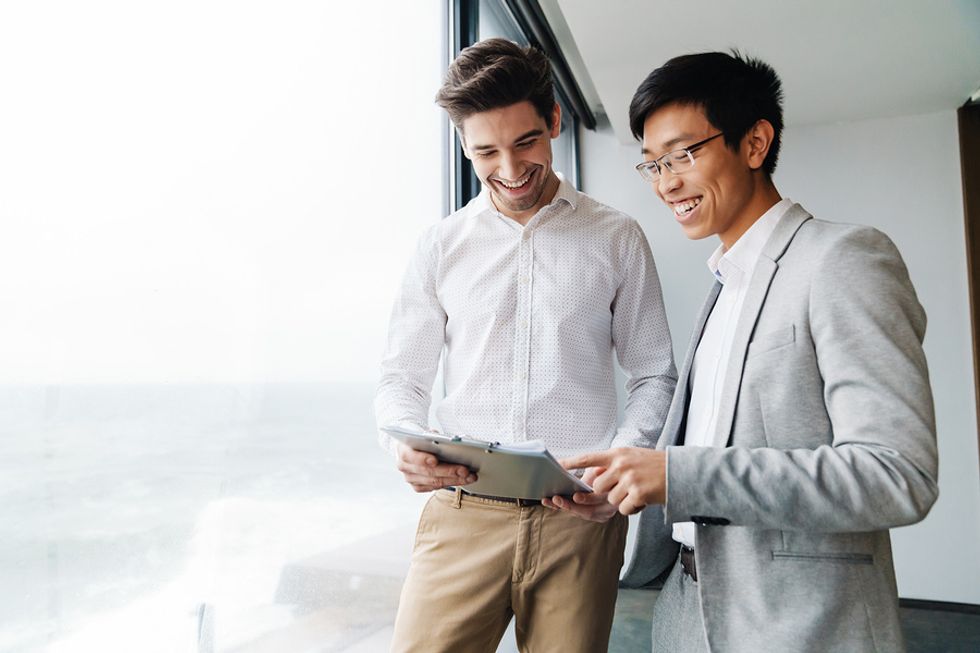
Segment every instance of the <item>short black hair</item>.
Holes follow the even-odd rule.
[[[551,65],[546,55],[532,47],[524,47],[503,38],[493,38],[484,40],[464,49],[449,67],[443,84],[436,97],[437,104],[446,110],[457,128],[461,128],[464,120],[473,114],[509,106],[528,100],[550,128],[552,127],[555,96]]]
[[[642,140],[644,123],[651,114],[668,104],[677,103],[701,107],[710,123],[724,133],[724,139],[729,148],[737,150],[743,137],[759,120],[764,119],[773,125],[774,137],[762,169],[771,177],[775,169],[780,147],[780,138],[783,127],[781,82],[774,69],[759,59],[744,57],[736,50],[731,53],[712,52],[679,56],[671,59],[648,75],[638,88],[631,102],[629,112],[630,127],[635,139]]]

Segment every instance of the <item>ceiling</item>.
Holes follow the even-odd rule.
[[[740,2],[697,0],[541,0],[541,5],[592,109],[606,114],[621,143],[634,143],[628,128],[627,108],[636,88],[650,71],[675,55],[734,48],[772,64],[783,80],[786,124],[791,125],[835,122],[951,110],[963,104],[980,86],[980,0],[747,0]]]

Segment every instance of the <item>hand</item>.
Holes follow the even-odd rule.
[[[650,504],[663,504],[666,500],[666,451],[629,447],[574,456],[560,461],[562,465],[568,469],[599,468],[591,485],[596,493],[607,495],[607,501],[625,515],[634,514]]]
[[[572,494],[571,501],[566,497],[558,496],[542,499],[542,505],[554,509],[567,511],[576,516],[586,520],[598,522],[606,522],[617,513],[617,507],[609,503],[606,494],[579,492]],[[589,468],[583,476],[582,481],[592,486],[595,478],[601,470],[597,468]]]
[[[427,492],[449,486],[459,486],[474,483],[478,477],[465,466],[439,462],[434,454],[415,450],[399,442],[397,449],[397,468],[416,492]]]

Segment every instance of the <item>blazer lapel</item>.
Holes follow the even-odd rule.
[[[712,437],[712,446],[723,447],[729,445],[734,415],[740,390],[744,365],[749,343],[772,281],[778,268],[778,261],[802,224],[812,217],[795,203],[781,219],[764,247],[751,277],[739,316],[730,351],[730,356],[719,402],[719,411],[715,431]]]
[[[660,449],[676,445],[681,435],[680,430],[685,423],[690,392],[689,385],[690,372],[693,364],[694,356],[708,318],[721,291],[723,285],[716,281],[710,290],[697,318],[681,370],[679,374],[674,397],[661,435],[655,448]]]

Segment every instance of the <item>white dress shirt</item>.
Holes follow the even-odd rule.
[[[579,192],[563,179],[554,198],[523,226],[496,211],[486,189],[467,205],[424,233],[394,305],[375,407],[378,425],[401,422],[425,428],[433,382],[442,351],[446,394],[435,414],[442,431],[505,442],[539,439],[558,457],[616,446],[654,446],[664,423],[677,378],[658,276],[646,238],[635,221]],[[618,430],[613,351],[627,376],[625,414]],[[381,432],[382,445],[392,450],[392,441]]]
[[[720,397],[731,354],[731,346],[749,282],[763,248],[774,230],[779,220],[792,205],[791,199],[782,199],[765,212],[727,251],[721,244],[709,258],[707,264],[714,277],[723,285],[706,323],[694,357],[689,378],[690,398],[683,446],[724,446],[725,442],[717,443],[711,441],[716,428]],[[695,530],[693,522],[678,522],[673,524],[673,539],[689,547],[695,547]]]

